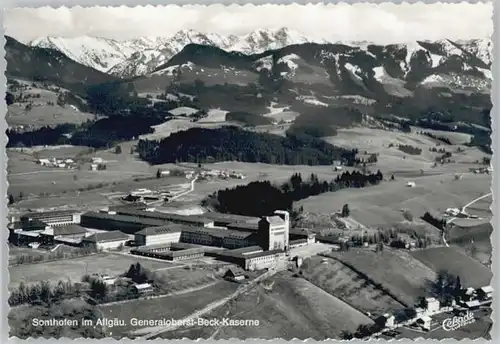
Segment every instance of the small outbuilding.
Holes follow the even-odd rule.
[[[148,294],[153,292],[154,290],[152,285],[148,283],[143,283],[139,284],[135,284],[134,286],[138,293],[141,294]]]
[[[424,315],[417,319],[416,323],[424,330],[426,331],[430,331],[431,327],[432,320],[430,316]]]
[[[231,281],[236,282],[241,282],[245,280],[246,278],[244,270],[240,269],[242,268],[235,267],[227,270],[228,271],[224,274],[224,278]]]

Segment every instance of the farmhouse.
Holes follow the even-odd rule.
[[[430,298],[425,298],[427,306],[426,308],[427,314],[434,314],[440,311],[440,302],[436,299],[432,297]]]
[[[100,281],[109,286],[109,285],[113,285],[116,281],[116,278],[111,276],[107,274],[101,274],[95,273],[90,276],[90,277]]]
[[[292,228],[294,229],[289,229],[289,236],[290,240],[298,240],[302,239],[306,240],[307,244],[312,244],[316,242],[316,234],[312,232],[311,233],[308,229],[296,228]]]
[[[232,268],[228,269],[224,276],[225,279],[235,282],[239,282],[244,281],[246,277],[244,272],[245,271],[240,268]]]
[[[382,323],[385,323],[385,327],[390,328],[394,328],[396,324],[395,321],[395,317],[394,315],[389,313],[386,313],[380,317],[380,320],[384,322]],[[378,320],[375,321],[378,322]]]
[[[144,283],[140,284],[135,284],[134,287],[140,295],[141,294],[148,294],[153,292],[153,287],[151,284],[147,283]]]
[[[104,163],[104,161],[101,157],[93,157],[92,159],[92,163],[98,165],[96,164],[100,164]]]
[[[416,322],[422,329],[426,331],[430,331],[431,327],[432,319],[431,317],[427,315],[422,315],[424,316],[419,317]]]
[[[141,246],[163,244],[175,242],[179,242],[181,237],[181,231],[186,228],[181,225],[175,224],[166,225],[157,227],[148,227],[141,230],[135,233],[135,243],[137,246]]]
[[[81,240],[84,246],[89,246],[93,248],[98,250],[103,249],[103,250],[116,249],[124,245],[130,239],[129,235],[119,231],[112,231],[108,232],[104,232],[96,233]]]
[[[62,211],[38,212],[27,213],[20,217],[21,222],[26,223],[35,220],[41,221],[51,226],[60,226],[72,224],[76,224],[80,223],[81,219],[80,214],[74,211],[70,210],[64,210]]]
[[[43,159],[38,159],[36,163],[41,165],[44,166],[50,166],[51,164],[50,160],[45,158],[41,158]]]
[[[494,298],[493,297],[493,288],[490,286],[486,286],[478,289],[476,291],[477,298],[480,300],[485,300]]]
[[[449,208],[446,210],[446,214],[447,214],[451,216],[458,216],[460,214],[460,210],[457,208]]]

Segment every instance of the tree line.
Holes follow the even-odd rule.
[[[248,184],[217,191],[202,202],[206,206],[210,206],[223,213],[228,213],[251,216],[260,216],[269,215],[278,209],[287,210],[291,212],[292,217],[297,216],[300,211],[294,210],[293,206],[294,202],[316,195],[327,192],[336,191],[345,188],[359,188],[380,183],[383,179],[383,175],[379,170],[377,173],[364,175],[356,171],[354,172],[345,172],[340,175],[334,180],[330,181],[320,181],[316,175],[312,173],[309,179],[304,179],[300,173],[293,174],[288,181],[280,185],[275,185],[268,181],[260,181],[252,182]]]
[[[258,162],[272,164],[296,165],[300,164],[309,165],[329,165],[339,159],[349,164],[353,164],[358,150],[349,150],[334,146],[321,140],[305,135],[288,135],[284,137],[267,133],[260,133],[252,132],[232,126],[227,126],[219,129],[193,128],[175,133],[160,141],[140,140],[137,146],[137,151],[142,159],[152,164],[158,164],[180,162],[204,162],[231,161]]]

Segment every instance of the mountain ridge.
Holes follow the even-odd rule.
[[[226,36],[210,33],[203,33],[193,30],[181,30],[169,37],[142,37],[124,41],[88,36],[66,39],[50,37],[31,41],[29,45],[50,48],[60,51],[77,62],[119,77],[128,77],[146,75],[166,63],[186,46],[191,43],[215,46],[224,50],[241,52],[247,54],[257,54],[270,50],[283,48],[290,45],[307,43],[330,44],[341,44],[360,48],[362,50],[366,50],[371,46],[382,46],[387,47],[397,45],[414,46],[416,50],[422,48],[420,42],[425,45],[434,41],[425,41],[389,44],[385,45],[375,44],[371,42],[346,42],[330,41],[320,38],[309,38],[298,32],[285,28],[271,30],[267,29],[259,29],[244,35],[237,36],[233,35]],[[447,48],[454,48],[474,54],[487,65],[491,65],[492,58],[491,41],[488,37],[469,40],[439,40],[451,42]]]

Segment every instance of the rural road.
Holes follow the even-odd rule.
[[[196,319],[208,313],[217,308],[222,306],[231,300],[235,298],[255,285],[256,283],[273,275],[277,270],[273,269],[266,272],[252,281],[247,284],[244,284],[238,287],[238,289],[233,293],[226,297],[216,301],[209,304],[203,308],[187,316],[178,322],[182,324],[192,319]],[[153,339],[157,336],[164,332],[172,331],[180,327],[180,325],[172,325],[168,326],[160,326],[145,328],[140,329],[133,332],[133,334],[138,335],[145,339]]]
[[[463,212],[465,212],[468,207],[481,200],[492,195],[491,191],[490,193],[483,195],[471,201],[464,206],[461,210]],[[444,243],[446,247],[449,247],[449,245],[446,240],[445,235],[445,231],[443,231],[442,238]],[[456,221],[457,217],[453,217],[446,222],[446,225],[451,224],[455,219]]]
[[[191,182],[190,190],[188,190],[182,193],[178,194],[174,196],[169,199],[169,202],[183,196],[188,194],[194,191],[195,187],[194,185],[199,176],[200,175],[195,175],[192,181]]]
[[[28,175],[44,173],[52,173],[56,172],[63,173],[69,173],[67,172],[72,170],[65,169],[61,169],[59,170],[55,169],[53,170],[47,170],[37,171],[18,173],[8,173],[9,176],[15,176]]]

